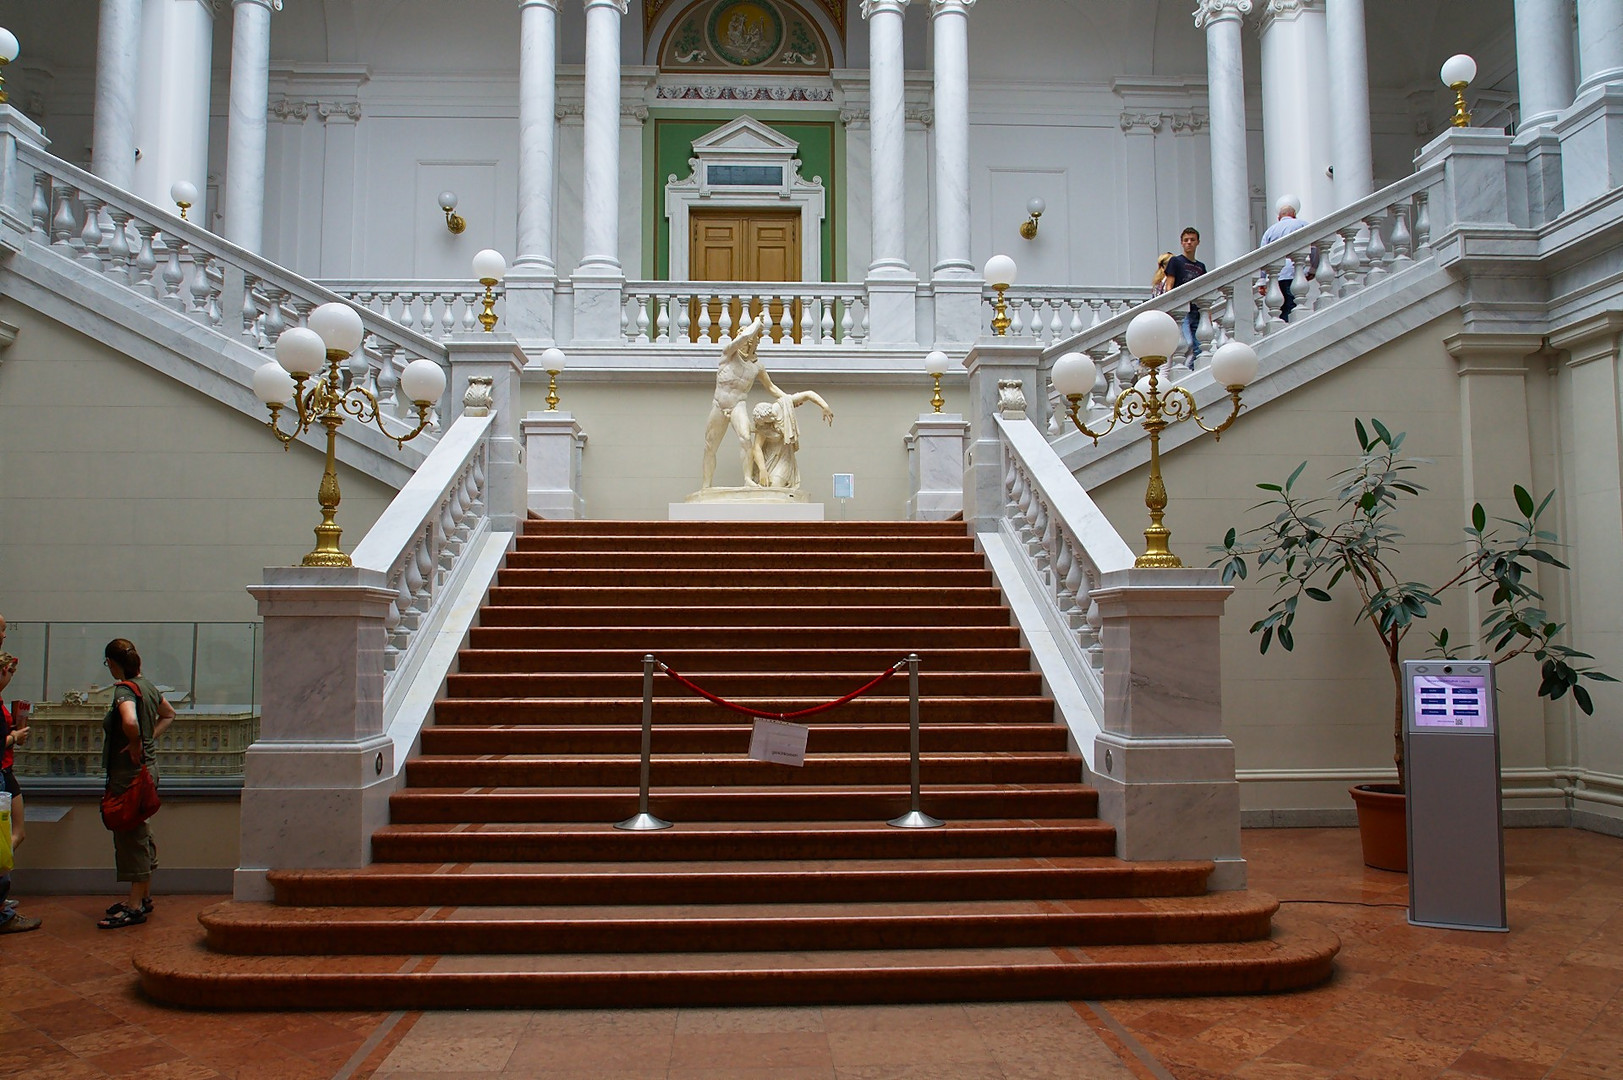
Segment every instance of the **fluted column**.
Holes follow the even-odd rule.
[[[618,251],[619,227],[619,182],[621,73],[620,52],[621,20],[628,10],[627,0],[585,0],[586,22],[585,91],[584,109],[583,252],[580,272],[617,275],[622,271]]]
[[[518,217],[515,268],[527,266],[550,275],[554,270],[553,209],[557,136],[556,97],[556,67],[558,0],[521,0],[519,103]],[[614,149],[618,152],[618,105],[616,101]]]
[[[141,153],[134,166],[132,189],[135,194],[158,205],[173,208],[169,190],[177,180],[191,181],[203,199],[207,186],[210,82],[214,7],[212,0],[145,0],[141,6],[141,32],[137,81],[136,145]],[[199,224],[208,225],[204,208],[201,204],[190,214]]]
[[[1578,53],[1580,81],[1578,89],[1580,95],[1601,85],[1623,79],[1623,0],[1577,0],[1578,26]]]
[[[1331,160],[1335,203],[1343,207],[1370,194],[1374,191],[1364,0],[1326,0],[1326,24],[1330,101]]]
[[[136,144],[137,75],[141,33],[141,0],[100,0],[93,126],[92,171],[114,186],[127,190],[133,186]]]
[[[1518,134],[1549,124],[1574,100],[1574,61],[1572,43],[1570,4],[1567,0],[1515,0],[1514,12],[1518,88],[1520,107]]]
[[[1213,266],[1238,258],[1250,248],[1247,138],[1242,49],[1242,18],[1252,10],[1252,0],[1200,0],[1195,15],[1196,26],[1205,30],[1207,43],[1213,214],[1213,247],[1208,263]]]
[[[931,8],[934,48],[933,62],[935,263],[933,269],[935,304],[935,341],[936,345],[968,344],[977,338],[980,327],[980,279],[971,255],[969,181],[968,15],[976,0],[932,0]]]
[[[255,253],[261,252],[264,211],[271,13],[282,8],[282,0],[233,0],[234,14],[230,79],[224,210],[224,234],[227,239]]]
[[[1262,85],[1266,189],[1270,206],[1282,195],[1293,192],[1302,202],[1299,216],[1306,222],[1324,216],[1335,207],[1333,182],[1326,170],[1331,161],[1329,87],[1322,75],[1328,63],[1325,0],[1267,0],[1261,21]]]

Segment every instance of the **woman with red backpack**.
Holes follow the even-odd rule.
[[[121,637],[106,644],[103,659],[114,681],[112,703],[104,719],[103,765],[108,778],[103,813],[106,821],[108,801],[129,792],[136,784],[155,784],[156,740],[175,718],[175,711],[152,682],[141,674],[141,659],[133,643]],[[130,883],[129,900],[113,904],[97,925],[105,930],[144,923],[153,906],[150,895],[151,877],[158,864],[156,846],[148,822],[144,818],[129,828],[112,830],[118,881]]]

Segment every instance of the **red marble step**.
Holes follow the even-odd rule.
[[[740,757],[666,755],[651,759],[652,786],[737,785],[908,784],[910,764],[906,751],[892,754],[806,754],[804,767],[794,767]],[[640,760],[634,755],[508,755],[470,758],[417,755],[406,761],[405,772],[407,784],[434,787],[568,786],[635,786],[639,781]],[[921,754],[920,770],[923,783],[1058,783],[1082,781],[1083,769],[1081,757],[1070,753]]]
[[[904,786],[874,787],[846,785],[836,788],[815,787],[656,789],[650,793],[650,811],[680,826],[698,822],[825,821],[885,822],[909,810],[910,794]],[[396,824],[534,822],[614,823],[637,812],[637,793],[627,788],[596,791],[584,788],[485,791],[409,788],[390,795],[390,819]],[[980,818],[1089,818],[1097,813],[1097,793],[1091,788],[1076,783],[1011,787],[1000,785],[930,787],[920,793],[923,811],[949,822]]]
[[[1262,893],[1234,892],[1195,897],[1061,901],[957,901],[868,904],[664,905],[596,907],[280,907],[268,904],[224,903],[199,914],[210,949],[238,955],[521,954],[652,953],[1081,946],[1266,940],[1277,901]]]
[[[763,584],[713,587],[639,585],[634,587],[550,585],[537,587],[497,585],[489,590],[487,603],[493,606],[581,607],[630,608],[635,616],[648,604],[694,610],[757,604],[765,606],[776,620],[797,621],[801,612],[810,607],[861,608],[995,606],[1000,602],[1001,591],[994,587],[934,587],[926,589],[885,585],[823,587]],[[862,622],[860,612],[852,612],[857,622]]]
[[[879,822],[763,822],[750,825],[692,822],[655,832],[624,832],[607,823],[585,824],[541,823],[388,825],[373,833],[373,859],[378,862],[535,862],[553,860],[584,862],[631,861],[919,858],[1062,857],[1114,855],[1114,828],[1096,820],[1048,821],[967,820],[928,830],[901,830]]]
[[[660,647],[657,658],[689,676],[723,670],[759,672],[843,672],[852,675],[873,674],[906,657],[906,650],[877,648],[678,648]],[[508,648],[477,646],[460,650],[457,669],[464,674],[542,672],[641,671],[645,651],[632,648]],[[1019,648],[933,648],[921,653],[921,672],[1030,671],[1030,651]],[[474,630],[475,639],[488,635],[488,631]]]
[[[758,861],[463,863],[376,863],[354,870],[271,870],[268,875],[277,904],[286,906],[367,905],[510,905],[543,902],[560,905],[624,904],[753,904],[1015,899],[1048,900],[1200,895],[1214,864],[1207,862],[1126,863],[1107,856],[936,860],[917,858]]]
[[[139,948],[132,958],[144,993],[160,1002],[201,1008],[277,1009],[295,1001],[302,1008],[381,1009],[662,1007],[972,1001],[1187,996],[1280,992],[1318,985],[1330,976],[1339,939],[1314,923],[1276,924],[1268,940],[1236,943],[938,950],[879,950],[806,953],[558,954],[511,957],[393,955],[370,957],[244,957],[211,952],[201,944]]]
[[[727,561],[738,561],[740,553],[769,553],[774,560],[792,566],[794,553],[851,551],[876,552],[959,552],[973,549],[973,542],[964,536],[891,534],[756,534],[752,532],[720,537],[713,535],[690,535],[650,536],[629,545],[627,536],[608,534],[585,534],[566,536],[520,536],[515,542],[517,550],[523,552],[563,551],[576,552],[618,550],[650,542],[671,551],[692,550],[719,552]]]
[[[1009,626],[1009,609],[997,604],[922,607],[917,605],[864,605],[856,608],[832,604],[811,605],[787,612],[768,596],[760,603],[742,606],[711,606],[701,611],[686,605],[669,604],[615,607],[606,605],[546,606],[490,602],[480,608],[480,621],[483,626],[555,627],[576,626],[688,627],[697,622],[714,627],[746,627],[755,629],[755,644],[780,645],[786,633],[796,628],[824,627],[823,645],[844,639],[847,627]],[[794,627],[782,625],[792,619]]]
[[[641,655],[649,651],[765,649],[792,653],[797,648],[812,650],[881,650],[892,654],[888,662],[914,651],[924,656],[938,650],[1006,650],[1020,647],[1020,631],[1005,620],[999,624],[978,626],[811,626],[777,627],[765,632],[759,626],[729,627],[675,624],[657,627],[576,625],[561,627],[548,625],[542,609],[497,610],[486,608],[482,615],[486,622],[470,629],[469,645],[475,649],[530,650],[536,652],[556,650],[631,650],[640,664]],[[520,610],[534,613],[535,625],[522,625]]]
[[[643,698],[644,667],[641,662],[619,672],[456,673],[447,676],[445,693],[448,697],[515,698]],[[754,697],[799,697],[832,700],[856,691],[883,673],[884,668],[866,672],[792,672],[754,673],[731,668],[724,672],[677,669],[686,677],[712,693],[733,701]],[[920,698],[1034,696],[1042,693],[1042,680],[1039,672],[957,672],[930,670],[921,672],[919,682]],[[908,698],[909,682],[905,669],[863,693],[863,698]],[[657,701],[693,696],[694,692],[657,670],[651,691]]]
[[[641,695],[636,699],[529,699],[443,698],[435,703],[435,724],[536,724],[641,725]],[[921,705],[921,719],[932,723],[1053,722],[1055,705],[1049,697],[1004,697],[994,698],[933,697]],[[820,715],[828,722],[871,723],[908,723],[910,703],[906,698],[858,698]],[[710,724],[735,717],[745,725],[751,720],[698,697],[660,699],[653,716],[657,724]],[[785,714],[824,704],[827,699],[753,697],[737,702],[760,710]]]
[[[710,550],[668,550],[658,538],[638,539],[638,547],[587,551],[568,550],[529,551],[521,547],[508,553],[504,565],[514,569],[537,568],[544,569],[565,568],[591,569],[642,568],[669,570],[691,569],[706,570],[736,563],[738,552],[719,543]],[[901,569],[926,570],[983,570],[986,564],[980,554],[968,548],[960,551],[853,551],[847,550],[805,551],[794,553],[794,566],[807,569],[884,570]]]
[[[532,754],[543,753],[640,754],[641,729],[624,726],[434,726],[423,729],[420,743],[422,754],[464,756],[507,753]],[[1061,725],[1049,724],[995,724],[921,725],[921,747],[924,752],[1017,751],[1066,751],[1069,733]],[[708,725],[673,726],[655,725],[652,734],[653,754],[745,754],[748,748],[753,727],[746,722]],[[903,724],[865,725],[814,722],[809,740],[821,751],[834,753],[881,752],[909,746],[909,729]]]
[[[534,587],[560,585],[579,587],[691,587],[748,589],[794,587],[885,587],[932,591],[946,587],[989,587],[994,583],[990,571],[984,568],[945,569],[909,568],[864,569],[838,565],[825,568],[813,568],[802,565],[737,569],[722,563],[711,568],[697,569],[664,566],[632,567],[620,564],[612,568],[582,568],[563,565],[517,567],[510,564],[498,572],[497,586]]]
[[[950,536],[966,540],[969,534],[963,521],[929,522],[884,520],[747,523],[712,521],[627,520],[596,519],[579,521],[530,519],[524,523],[521,533],[524,537],[548,536],[605,535],[628,537],[712,536],[730,539],[742,535],[859,535]]]

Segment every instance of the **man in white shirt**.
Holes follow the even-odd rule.
[[[1276,203],[1276,222],[1265,231],[1261,239],[1260,246],[1264,246],[1291,234],[1308,224],[1297,217],[1301,202],[1293,195],[1284,195]],[[1293,261],[1287,258],[1280,273],[1279,283],[1283,298],[1281,313],[1282,320],[1288,322],[1296,303],[1293,294],[1295,269]],[[1313,271],[1311,265],[1305,272],[1305,280],[1313,280]]]

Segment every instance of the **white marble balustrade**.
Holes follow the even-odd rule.
[[[777,345],[862,348],[870,340],[867,289],[860,283],[794,282],[790,283],[641,281],[627,283],[621,315],[621,337],[627,344],[712,344],[731,338],[747,319],[764,313],[769,339]]]
[[[1005,336],[1019,340],[1050,344],[1075,336],[1150,299],[1152,295],[1150,287],[1088,288],[1064,286],[1015,286],[1005,290],[1004,298],[1010,323]],[[996,291],[987,285],[982,292],[982,326],[989,327],[995,313]]]
[[[0,192],[6,206],[27,206],[31,239],[66,256],[103,277],[179,312],[202,326],[243,343],[271,358],[278,335],[288,326],[303,325],[310,311],[324,303],[352,299],[290,272],[166,210],[129,195],[97,177],[32,146],[18,144],[16,176],[33,187],[30,193]],[[446,348],[414,326],[358,302],[366,335],[362,349],[348,364],[350,379],[378,395],[386,420],[404,432],[415,423],[415,411],[395,393],[400,372],[413,360],[427,357],[448,368]],[[428,445],[438,436],[431,430],[421,437]]]
[[[398,279],[323,279],[319,283],[363,309],[429,338],[442,341],[449,335],[481,332],[478,316],[483,308],[483,286],[469,280]],[[498,288],[496,314],[501,315],[500,292]]]

